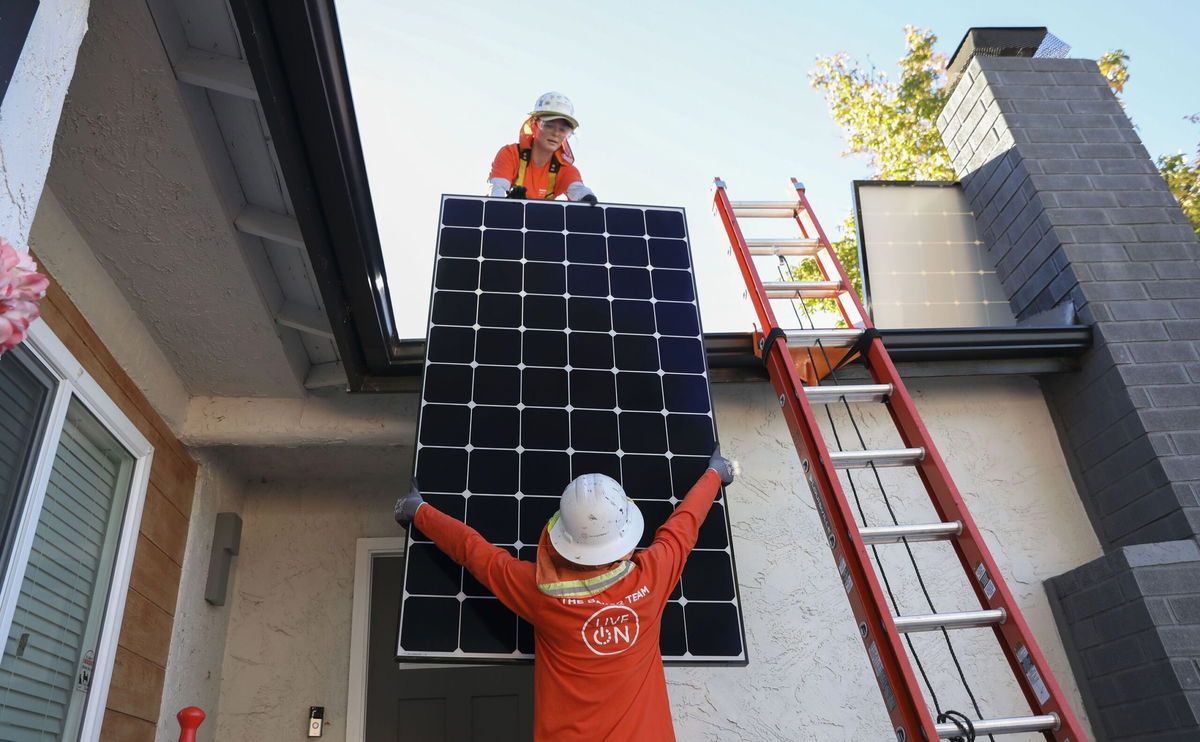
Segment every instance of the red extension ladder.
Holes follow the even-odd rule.
[[[873,670],[880,687],[898,742],[1035,732],[1057,742],[1082,742],[1086,739],[932,441],[896,369],[809,204],[802,184],[792,179],[798,200],[781,202],[731,202],[724,181],[715,180],[715,208],[727,232],[763,332],[761,352],[797,450]],[[949,630],[980,626],[991,627],[1033,714],[1006,718],[973,719],[954,711],[934,716],[922,694],[901,637],[909,632]],[[868,545],[906,544],[915,541],[949,541],[979,601],[980,611],[894,616],[867,552]],[[859,527],[836,470],[884,466],[914,466],[941,523]],[[820,431],[813,407],[844,402],[885,403],[905,448],[886,450],[830,451]],[[838,349],[839,358],[849,350],[861,352],[874,384],[803,385],[788,348]],[[847,329],[780,329],[769,301],[783,299],[834,299]],[[763,282],[754,263],[754,256],[790,256],[816,260],[824,280]],[[754,217],[773,217],[793,220],[801,235],[782,239],[745,239],[738,219]]]

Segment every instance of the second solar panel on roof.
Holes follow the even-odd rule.
[[[415,471],[428,502],[478,530],[485,538],[523,559],[534,560],[538,538],[567,481],[583,473],[600,472],[618,479],[643,512],[647,524],[642,548],[705,468],[715,437],[700,324],[683,212],[678,209],[584,205],[444,196],[432,302]],[[398,654],[402,658],[528,658],[532,651],[532,632],[415,528],[408,549]],[[723,497],[714,506],[664,617],[662,649],[665,660],[741,662],[745,656]]]

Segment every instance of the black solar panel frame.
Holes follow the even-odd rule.
[[[725,543],[728,551],[716,550],[695,550],[713,554],[728,554],[733,597],[726,601],[719,601],[709,605],[729,605],[735,609],[738,627],[738,639],[741,648],[740,656],[731,656],[727,659],[708,656],[697,658],[686,658],[675,655],[663,655],[664,665],[695,667],[714,666],[718,667],[741,666],[748,664],[748,654],[745,632],[745,623],[737,576],[736,557],[734,553],[731,526],[728,510],[728,502],[722,486],[713,505],[713,510],[721,510],[723,514]],[[530,664],[533,660],[532,653],[510,654],[478,653],[439,653],[408,651],[400,651],[400,645],[403,639],[403,616],[406,602],[419,595],[406,598],[402,595],[398,619],[396,661],[409,663],[468,664]],[[719,434],[716,424],[715,407],[713,403],[707,356],[703,349],[703,320],[699,306],[699,297],[696,288],[695,268],[691,252],[691,241],[687,226],[686,210],[682,207],[672,207],[604,202],[603,206],[589,207],[578,205],[573,208],[630,208],[644,210],[652,209],[679,213],[682,219],[684,234],[682,239],[686,247],[688,265],[686,269],[691,281],[692,302],[695,307],[697,330],[695,336],[701,343],[701,356],[703,367],[703,377],[708,388],[708,416],[711,421],[714,442],[719,443]],[[448,225],[444,224],[443,218],[446,202],[452,199],[477,201],[485,205],[490,201],[504,202],[509,200],[457,194],[442,194],[437,225],[438,237],[435,247],[434,263],[430,278],[430,303],[426,325],[429,331],[434,327],[433,317],[439,262],[444,256],[441,252],[442,232]],[[462,585],[460,591],[468,597],[492,595],[463,568],[462,573]],[[417,530],[415,525],[406,533],[404,579],[401,589],[407,592],[409,573],[408,557],[413,547],[428,545],[428,541],[414,542],[411,530]],[[447,496],[426,494],[426,500],[458,519],[465,520],[462,512],[456,512],[454,508],[445,508]],[[664,615],[684,609],[679,602],[679,583],[673,587]],[[521,641],[525,640],[532,647],[531,627],[525,622],[518,619],[518,652],[521,648]],[[427,337],[425,358],[423,362],[423,377],[419,392],[421,399],[425,398],[427,370],[430,363],[429,354],[431,343]],[[420,436],[425,415],[425,405],[419,403],[415,435]],[[638,549],[647,546],[654,534],[648,516],[646,530]],[[671,495],[680,500],[687,490],[676,483],[673,492],[661,501],[667,503]],[[417,440],[414,444],[411,470],[416,473],[418,450]],[[641,497],[637,502],[643,511],[652,506],[652,501]],[[525,542],[521,552],[536,548],[536,539],[532,542]],[[555,201],[554,204],[564,207],[564,217],[570,202]],[[714,521],[707,519],[701,528],[701,540],[706,532],[705,526]],[[519,200],[523,204],[537,204],[537,201]],[[692,561],[690,557],[685,568],[685,575]],[[512,547],[500,546],[511,551]],[[613,340],[622,336],[619,332]],[[538,525],[539,531],[545,520]],[[564,260],[568,257],[564,250]],[[583,472],[571,472],[575,475]],[[596,470],[595,466],[588,470]],[[459,648],[462,641],[460,635]]]

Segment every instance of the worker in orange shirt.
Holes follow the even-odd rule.
[[[569,482],[561,497],[559,510],[544,527],[539,540],[536,563],[519,560],[483,539],[474,529],[424,503],[416,484],[396,503],[395,518],[403,525],[414,524],[498,597],[504,605],[535,627],[534,684],[535,742],[597,742],[604,739],[626,742],[670,742],[675,739],[660,651],[661,617],[720,485],[732,483],[735,469],[716,447],[707,469],[656,534],[649,548],[634,553],[644,528],[641,512],[616,481],[602,474],[585,474]]]
[[[489,177],[490,196],[495,197],[542,199],[553,199],[565,193],[569,200],[596,203],[596,195],[582,182],[582,178],[574,163],[574,157],[567,140],[578,126],[572,102],[561,93],[549,92],[539,97],[527,120],[522,125],[518,142],[501,147],[494,160]]]

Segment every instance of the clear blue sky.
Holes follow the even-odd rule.
[[[726,241],[710,213],[712,177],[723,176],[736,200],[789,198],[789,176],[802,180],[827,231],[836,226],[851,207],[851,181],[869,175],[864,161],[839,156],[845,145],[820,95],[807,84],[815,57],[842,51],[895,77],[906,23],[932,29],[939,36],[938,49],[949,55],[970,26],[1044,26],[1072,46],[1071,56],[1093,58],[1119,47],[1133,58],[1124,101],[1152,155],[1196,151],[1200,127],[1181,118],[1200,111],[1200,53],[1194,40],[1200,24],[1200,3],[1178,0],[1111,1],[907,2],[656,2],[619,0],[551,2],[336,0],[391,288],[403,337],[424,337],[440,193],[483,194],[490,161],[499,147],[511,141],[538,94],[557,89],[573,99],[581,125],[574,146],[581,173],[603,201],[686,207],[706,331],[748,331],[752,317]]]

